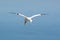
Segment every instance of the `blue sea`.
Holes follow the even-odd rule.
[[[60,40],[60,0],[0,0],[0,40]],[[15,14],[11,14],[8,12],[17,13],[21,13],[29,17],[30,16],[32,16],[36,14],[42,13],[43,14],[47,14],[47,16],[36,17],[35,20],[34,18],[32,23],[27,23],[25,26],[24,23],[23,17],[19,16],[18,16]]]
[[[29,23],[26,25],[19,23],[15,22],[17,23],[13,22],[15,23],[9,22],[10,23],[6,22],[7,23],[1,22],[0,25],[0,40],[60,40],[60,27],[58,23],[58,25],[56,24],[52,24],[38,23],[39,22],[35,23],[36,22],[32,23]],[[42,24],[43,24],[43,25],[42,26]]]

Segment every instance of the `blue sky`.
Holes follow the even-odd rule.
[[[44,40],[45,39],[45,40],[50,40],[51,39],[51,40],[60,40],[59,36],[60,36],[60,0],[0,0],[0,32],[2,32],[2,31],[5,32],[6,31],[10,32],[10,31],[17,31],[16,29],[18,27],[18,30],[22,31],[25,30],[26,32],[22,32],[25,33],[25,36],[24,37],[26,36],[26,32],[28,33],[28,35],[31,35],[31,36],[27,36],[26,39],[30,37],[33,38],[34,36],[37,36],[36,39],[41,39],[41,40]],[[24,15],[26,15],[26,16],[31,16],[35,14],[38,14],[38,13],[45,13],[48,14],[48,16],[37,17],[35,19],[34,18],[32,23],[28,23],[25,27],[23,23],[24,22],[23,17],[17,16],[18,15],[11,14],[7,12],[15,12],[16,13],[22,12]],[[19,34],[19,31],[18,32],[17,34],[13,34],[14,35],[16,36],[17,35],[17,36],[21,34]],[[8,37],[9,38],[10,35],[11,34],[7,35]],[[32,31],[33,35],[30,34],[29,33],[31,33]],[[34,31],[36,35],[34,35]],[[18,38],[19,39],[20,36]],[[33,37],[31,37],[32,35]],[[2,38],[4,38],[3,36]],[[33,40],[33,39],[30,39]],[[35,20],[35,19],[37,19]],[[11,33],[12,34],[12,32]],[[39,35],[38,35],[39,34]],[[3,35],[4,36],[4,35]],[[12,35],[11,35],[12,36]],[[14,36],[13,36],[14,37]],[[23,37],[23,36],[22,36]],[[8,39],[7,39],[8,40]]]

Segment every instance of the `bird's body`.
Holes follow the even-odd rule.
[[[32,18],[28,17],[26,17],[27,20],[31,22],[32,22]]]
[[[32,22],[32,19],[29,17],[24,17],[24,24],[26,24],[28,22]]]
[[[28,17],[20,13],[14,13],[12,14],[16,14],[20,16],[24,17],[24,24],[26,24],[28,22],[32,22],[32,19],[38,16],[45,16],[47,14],[37,14],[30,17]]]

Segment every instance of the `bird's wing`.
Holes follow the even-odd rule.
[[[21,13],[19,13],[9,12],[9,13],[18,15],[24,17],[26,16]]]
[[[33,18],[39,16],[45,16],[47,14],[37,14],[32,16],[29,18]]]

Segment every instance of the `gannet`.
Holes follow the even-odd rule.
[[[26,24],[27,22],[32,22],[32,19],[38,16],[45,16],[46,14],[42,14],[41,12],[40,14],[37,14],[30,17],[24,15],[22,13],[12,13],[12,14],[15,14],[24,17],[24,24]],[[11,13],[11,12],[10,12]]]

